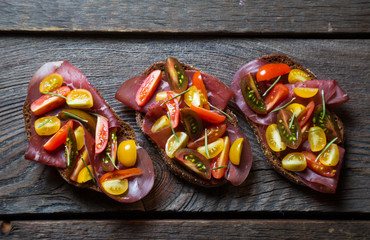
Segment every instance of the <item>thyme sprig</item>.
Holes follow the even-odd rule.
[[[51,95],[56,96],[63,98],[67,100],[70,100],[68,98],[62,95],[56,93],[48,92],[44,92],[43,94]]]
[[[210,103],[209,104],[210,106],[215,109],[222,113],[231,120],[232,120],[232,117],[228,114],[222,110],[214,106]]]
[[[322,114],[321,119],[324,119],[325,113],[326,108],[325,103],[324,90],[322,90],[322,98],[323,106],[323,110]]]
[[[208,151],[207,136],[207,128],[205,128],[205,148],[207,157],[210,158],[209,152]]]
[[[189,89],[185,91],[181,93],[180,93],[169,99],[160,104],[160,106],[162,106],[166,103],[178,97],[179,96],[180,96],[190,91],[190,89]]]
[[[108,122],[108,118],[106,118],[106,117],[96,113],[90,112],[89,113],[91,114],[98,117],[102,117],[106,119]]]
[[[105,154],[107,155],[113,165],[115,169],[119,170],[119,169],[114,162],[109,153]]]
[[[326,150],[339,138],[337,137],[335,138],[328,144],[327,145],[320,153],[317,157],[315,161],[317,161]]]
[[[265,92],[262,96],[264,96],[277,84],[281,77],[281,74],[276,80]]]
[[[228,167],[225,165],[222,166],[213,168],[210,170],[214,170],[226,168]]]
[[[39,126],[38,124],[38,128],[40,128],[46,124],[50,121],[55,117],[57,116],[54,116],[50,118],[45,120],[46,121],[43,121]]]
[[[76,115],[69,112],[62,111],[62,113],[63,113],[80,121],[87,123],[89,121],[87,120],[86,120]]]
[[[176,140],[178,141],[176,142],[180,142],[178,138],[172,125],[171,119],[169,113],[167,112],[168,119],[170,120],[169,123],[170,121],[170,126],[172,131],[174,135]]]
[[[286,107],[293,102],[296,98],[295,97],[291,99],[292,100],[288,102],[288,103],[281,107],[273,110],[269,113],[272,113],[278,111],[281,109],[285,108]]]

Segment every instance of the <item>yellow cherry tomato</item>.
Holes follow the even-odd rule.
[[[78,175],[77,180],[78,183],[84,183],[88,181],[92,180],[91,173],[92,175],[92,169],[91,165],[88,165],[88,168],[84,167],[83,170],[82,168]],[[89,171],[90,169],[90,173]]]
[[[115,180],[110,180],[102,182],[102,186],[104,190],[108,193],[112,195],[120,195],[124,193],[128,190],[128,180],[126,179],[121,179],[123,180],[117,179]]]
[[[206,147],[204,146],[198,147],[197,150],[199,152],[205,157],[208,159],[211,159],[215,157],[223,150],[224,146],[224,140],[221,138],[220,138],[215,141],[207,145],[209,156],[208,158],[206,151]]]
[[[171,158],[173,158],[175,155],[176,151],[183,148],[187,145],[189,138],[189,136],[184,132],[176,132],[176,135],[179,141],[179,142],[176,140],[175,135],[172,135],[167,141],[165,147],[165,151],[167,155]]]
[[[36,120],[34,125],[36,133],[41,136],[47,136],[52,135],[57,132],[60,128],[61,124],[60,120],[57,117],[53,116],[45,116],[47,117],[43,117]]]
[[[266,130],[266,140],[269,146],[273,151],[278,152],[282,151],[286,149],[286,145],[282,140],[276,124],[272,124],[268,126]]]
[[[297,152],[293,152],[295,153],[290,153],[285,156],[282,161],[282,165],[284,169],[295,172],[302,171],[307,168],[307,162],[305,157],[303,153]]]
[[[319,89],[317,88],[293,88],[294,93],[298,96],[304,98],[310,98],[316,95]]]
[[[239,165],[240,163],[241,155],[243,148],[243,146],[244,138],[237,138],[233,143],[230,148],[229,154],[229,158],[231,162],[235,165]]]
[[[323,165],[328,166],[335,166],[338,164],[339,160],[339,150],[337,145],[335,144],[331,144],[328,149],[320,156],[319,160]]]
[[[76,140],[77,149],[78,151],[81,150],[84,145],[84,131],[82,127],[83,126],[79,126],[74,132]]]
[[[69,106],[73,108],[83,108],[83,109],[87,108],[91,108],[93,105],[93,98],[90,92],[91,91],[89,91],[85,89],[73,89],[67,96],[68,100],[66,101],[68,105]]]
[[[123,141],[119,144],[117,152],[118,161],[123,165],[126,167],[132,167],[135,165],[137,158],[137,152],[136,145],[135,141],[131,140],[125,140],[127,141]]]
[[[151,132],[154,133],[163,129],[167,127],[170,127],[170,122],[167,116],[165,115],[163,115],[163,116],[156,120],[156,121],[153,125],[151,129]]]
[[[324,131],[321,127],[317,126],[315,127],[311,127],[309,130],[308,136],[308,140],[310,145],[311,151],[315,152],[320,151],[326,146],[326,136]]]
[[[198,90],[196,86],[191,86],[189,89],[190,91],[186,93],[185,92],[184,99],[185,102],[189,108],[192,104],[193,105],[197,107],[203,107],[204,104],[207,103],[207,100],[204,95],[200,90]]]
[[[289,83],[293,83],[302,82],[309,80],[311,80],[310,76],[306,73],[303,71],[299,69],[292,69],[289,74],[288,77],[288,79]]]
[[[285,108],[288,110],[292,112],[295,116],[296,117],[298,117],[300,113],[304,110],[305,110],[306,107],[304,105],[297,103],[293,103],[289,105]]]
[[[172,94],[176,95],[176,93],[172,91],[161,91],[163,92],[158,92],[156,95],[156,101],[158,101],[165,100],[167,97],[167,92],[174,93]],[[179,101],[181,100],[181,96],[178,96],[177,99]]]
[[[63,80],[63,76],[57,73],[52,73],[44,78],[41,82],[39,86],[39,89],[41,93],[50,92],[62,86]]]

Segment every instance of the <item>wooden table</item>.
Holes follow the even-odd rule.
[[[29,238],[105,239],[148,238],[191,239],[257,238],[264,239],[288,238],[293,239],[364,239],[370,237],[370,109],[369,105],[370,77],[370,2],[357,0],[349,1],[301,1],[291,0],[283,2],[248,0],[131,1],[83,0],[50,2],[43,0],[1,0],[0,5],[0,72],[0,238],[8,239]],[[277,174],[267,162],[249,126],[234,103],[230,103],[238,117],[241,129],[248,137],[253,149],[254,160],[250,175],[243,186],[235,187],[229,185],[212,189],[200,188],[178,179],[169,172],[146,137],[139,131],[134,118],[134,111],[114,99],[115,92],[122,82],[140,73],[151,64],[171,56],[216,76],[229,85],[235,72],[245,63],[258,57],[272,53],[287,54],[310,69],[321,79],[336,79],[352,99],[337,111],[345,124],[346,153],[337,193],[333,195],[323,194],[292,184]],[[28,83],[33,73],[46,61],[68,60],[82,71],[121,117],[134,127],[139,143],[151,154],[155,169],[155,184],[150,194],[141,201],[131,204],[118,203],[99,193],[77,188],[64,182],[55,169],[23,159],[27,144],[22,112]]]

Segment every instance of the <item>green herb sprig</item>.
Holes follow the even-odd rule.
[[[66,156],[67,156],[66,167],[67,169],[70,165],[70,155],[68,147],[65,145],[65,149],[67,153]]]
[[[315,132],[321,130],[321,128],[316,129],[307,131],[306,132],[310,133],[311,132]]]
[[[296,98],[295,97],[291,99],[292,100],[288,102],[288,103],[281,107],[273,110],[269,113],[272,113],[278,111],[281,109],[285,108],[286,107],[293,102]]]
[[[167,111],[167,114],[170,124],[171,129],[174,135],[176,140],[178,141],[176,142],[180,142],[178,138],[172,125],[171,119],[169,114]]]
[[[291,120],[289,124],[289,128],[291,128],[292,127],[295,115],[293,113],[292,116]]]
[[[211,169],[212,171],[215,170],[226,168],[228,167],[226,165],[222,165],[224,166],[216,167]]]
[[[207,128],[205,128],[205,148],[207,157],[210,158],[210,156],[208,150],[207,135]]]
[[[105,154],[107,155],[113,165],[115,169],[119,170],[119,169],[114,162],[109,153]]]
[[[325,107],[326,109],[325,103],[324,90],[322,90],[322,98],[323,110],[322,114],[321,119],[324,119],[325,113],[325,109],[326,111]]]
[[[262,96],[264,96],[277,84],[281,77],[281,74],[276,80],[265,92]]]
[[[46,124],[50,121],[55,117],[57,116],[54,116],[52,117],[48,119],[47,119],[40,124],[39,123],[38,128],[40,128]]]
[[[63,98],[67,100],[70,100],[68,98],[62,95],[50,92],[44,92],[43,94],[51,95],[56,96]]]
[[[178,97],[179,96],[180,96],[190,91],[190,89],[189,89],[185,91],[181,93],[180,93],[169,99],[160,104],[160,106],[162,106],[166,103]]]
[[[222,110],[214,106],[210,103],[209,104],[210,106],[215,109],[222,113],[231,120],[232,120],[232,117],[228,114]]]
[[[84,160],[83,157],[81,158],[90,175],[94,183],[96,183],[95,179],[92,173],[88,167],[88,166]]]
[[[335,138],[328,144],[327,145],[320,153],[317,157],[315,161],[317,161],[326,150],[339,138],[337,137]]]
[[[86,120],[76,115],[69,112],[66,112],[62,111],[62,113],[63,113],[80,121],[87,123],[89,121],[87,120]]]
[[[91,114],[98,117],[102,117],[108,121],[109,120],[105,117],[99,114],[91,112],[88,112]]]

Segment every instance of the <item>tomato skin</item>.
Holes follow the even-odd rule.
[[[32,103],[30,108],[34,115],[41,115],[46,113],[60,106],[66,102],[67,101],[63,98],[57,96],[45,94],[36,100]],[[61,95],[65,97],[71,92],[71,88],[64,86],[58,88],[51,92]]]
[[[272,89],[270,93],[268,95],[265,101],[266,110],[269,112],[270,111],[279,104],[287,98],[289,94],[289,89],[285,85],[281,83],[277,83]]]
[[[57,117],[51,116],[45,116],[47,117],[43,117],[36,120],[34,125],[36,133],[40,136],[48,136],[56,133],[60,128],[61,123],[59,119]],[[47,119],[48,121],[48,122],[39,128],[39,126],[45,122]]]
[[[117,153],[118,161],[123,165],[126,167],[132,167],[136,164],[137,156],[137,152],[136,145],[135,141],[131,140],[127,140],[123,141],[119,144]]]
[[[106,148],[108,141],[109,130],[108,125],[108,121],[105,117],[99,116],[98,115],[97,122],[95,138],[95,153],[98,154],[102,152]]]
[[[305,157],[303,153],[298,152],[295,152],[287,154],[284,158],[283,157],[282,164],[283,168],[289,171],[298,172],[305,170],[307,166],[307,162]]]
[[[309,80],[311,80],[310,76],[306,73],[303,71],[299,69],[292,69],[289,74],[288,79],[289,83],[293,83],[302,82]]]
[[[204,107],[204,109],[207,105],[209,110],[209,106],[208,101],[205,98],[203,93],[195,86],[192,86],[187,89],[189,90],[184,96],[184,100],[186,104],[186,105],[190,107],[192,104],[198,107]]]
[[[331,144],[328,149],[325,151],[323,153],[320,157],[319,160],[323,165],[328,166],[335,166],[338,164],[339,160],[339,150],[337,144]]]
[[[225,123],[221,123],[223,124],[215,125],[211,126],[207,128],[207,142],[208,144],[213,142],[217,140],[219,138],[223,136],[226,130],[227,126]],[[193,142],[189,142],[187,146],[188,148],[192,149],[196,149],[201,146],[204,146],[205,144],[205,131],[203,131],[202,136]]]
[[[197,174],[199,176],[203,178],[208,180],[211,179],[210,161],[208,160],[201,154],[195,150],[183,148],[183,149],[178,150],[175,155],[175,160],[180,164],[186,168]]]
[[[68,127],[73,128],[73,122],[74,121],[70,120],[61,128],[60,128],[58,132],[56,133],[43,145],[44,149],[49,150],[47,151],[52,151],[54,150],[64,143],[67,137]]]
[[[142,84],[138,90],[135,97],[136,103],[140,106],[144,106],[150,99],[153,94],[157,88],[162,78],[162,75],[161,70],[154,70],[147,76]]]
[[[233,143],[230,148],[230,152],[229,157],[231,163],[235,165],[239,165],[240,164],[241,156],[243,150],[243,146],[244,138],[237,138]]]
[[[317,152],[322,150],[326,145],[326,136],[323,130],[319,127],[312,127],[309,129],[308,138],[309,144],[312,152]]]
[[[61,87],[63,83],[63,76],[57,73],[52,73],[45,77],[41,82],[39,86],[39,89],[41,93],[48,92],[55,90],[57,88]]]
[[[229,159],[230,141],[228,136],[226,136],[222,139],[224,139],[224,147],[222,151],[217,157],[213,159],[211,164],[211,168],[215,168],[223,166],[227,166],[228,164]],[[223,177],[224,176],[227,169],[228,168],[223,168],[219,169],[213,170],[211,172],[213,177],[217,179],[219,179]]]
[[[185,129],[191,140],[194,141],[200,137],[202,135],[203,127],[202,121],[198,114],[194,111],[188,108],[181,108],[180,110],[181,122]]]
[[[310,118],[313,111],[315,107],[315,105],[314,101],[310,101],[306,107],[299,115],[297,118],[300,126],[302,128],[307,122]]]
[[[268,126],[266,130],[266,140],[270,149],[276,152],[284,151],[286,148],[286,144],[283,142],[279,132],[276,124],[272,124]]]
[[[331,178],[335,176],[336,170],[333,168],[332,167],[323,165],[320,161],[316,161],[316,155],[310,152],[305,151],[301,152],[303,153],[305,157],[307,162],[307,166],[313,171],[318,174],[322,176]]]
[[[179,110],[179,106],[177,98],[175,98],[170,101],[166,102],[166,106],[168,110],[168,112],[170,116],[170,120],[173,128],[175,128],[178,126],[180,113]],[[175,94],[171,92],[167,92],[167,99],[170,99],[174,97],[175,95]]]
[[[185,147],[188,142],[189,137],[188,136],[185,132],[175,132],[176,135],[179,140],[179,142],[177,142],[177,141],[174,134],[169,137],[171,138],[168,138],[165,147],[165,151],[168,157],[172,158],[174,157],[176,152],[181,149]]]
[[[200,117],[202,119],[210,123],[217,124],[219,124],[225,121],[226,117],[210,110],[209,110],[202,108],[197,107],[193,105],[191,105],[190,109],[196,112]]]
[[[203,95],[204,100],[203,107],[209,110],[210,108],[210,104],[209,106],[208,100],[207,91],[204,84],[201,73],[200,71],[197,71],[193,76],[192,82],[194,87],[195,85],[197,89],[200,90]]]
[[[166,60],[165,67],[165,72],[167,80],[172,91],[177,92],[175,93],[180,93],[186,90],[188,85],[188,79],[184,69],[177,59],[172,57],[168,57]]]
[[[131,168],[122,170],[117,170],[107,173],[106,173],[102,176],[101,177],[99,181],[100,183],[101,184],[106,181],[117,180],[122,180],[130,177],[137,176],[142,174],[142,170],[138,168]]]
[[[267,114],[265,103],[261,95],[262,95],[260,91],[259,85],[256,82],[256,81],[250,73],[249,74],[248,76],[244,76],[241,78],[240,87],[244,99],[249,108],[250,108],[255,112],[259,114]]]
[[[209,154],[209,158],[206,153],[206,149],[205,146],[198,147],[197,150],[199,152],[206,158],[209,159],[211,159],[215,157],[220,153],[223,151],[224,147],[224,140],[223,138],[219,138],[214,142],[209,144],[207,143],[208,152]]]
[[[72,108],[76,108],[87,109],[93,107],[93,98],[91,92],[85,89],[73,89],[67,96],[68,99],[66,101],[67,105]]]
[[[258,82],[270,80],[276,77],[289,73],[291,69],[290,68],[287,64],[281,63],[271,63],[263,66],[259,69],[256,76]]]

